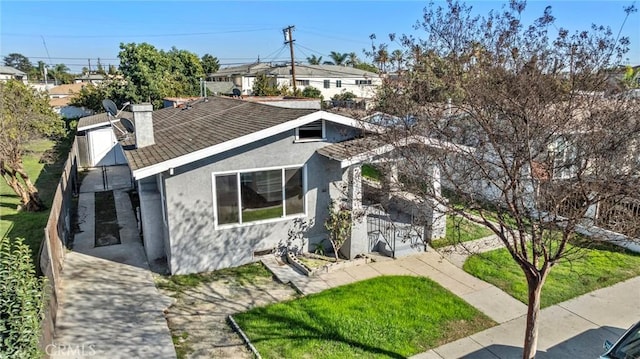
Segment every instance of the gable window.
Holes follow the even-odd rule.
[[[372,81],[370,80],[355,80],[355,84],[358,85],[371,85],[372,83]]]
[[[330,89],[330,80],[324,80],[324,88],[328,89],[329,87]]]
[[[342,87],[341,84],[341,80],[336,80],[336,86],[337,88],[341,88]]]
[[[305,214],[304,166],[270,169],[248,171],[242,171],[229,174],[214,174],[214,204],[216,215],[216,226],[246,224],[280,219]]]
[[[317,141],[324,140],[325,136],[325,125],[323,120],[318,120],[302,126],[301,126],[296,129],[296,141]]]

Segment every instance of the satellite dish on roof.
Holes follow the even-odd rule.
[[[233,96],[239,96],[237,97],[241,96],[241,91],[239,89],[235,88],[232,91]]]
[[[111,100],[109,99],[104,99],[102,102],[103,107],[109,115],[116,117],[118,113],[118,111],[116,104]]]
[[[126,130],[127,132],[132,133],[136,130],[135,129],[134,125],[131,120],[130,120],[126,118],[120,118],[119,120],[122,125]]]

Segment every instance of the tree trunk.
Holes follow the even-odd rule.
[[[43,210],[45,207],[40,198],[37,189],[33,185],[22,168],[20,173],[15,169],[8,166],[5,161],[0,169],[0,172],[5,181],[20,198],[23,209],[33,212]],[[18,178],[18,172],[23,179],[24,185]]]
[[[525,333],[523,352],[523,359],[534,359],[536,355],[537,349],[538,331],[539,327],[538,322],[540,311],[540,303],[541,293],[545,278],[547,273],[540,273],[541,276],[527,275],[528,289],[528,302],[527,319]]]

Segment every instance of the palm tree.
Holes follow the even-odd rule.
[[[395,62],[396,71],[399,71],[401,68],[404,56],[403,52],[401,50],[397,49],[393,51],[391,55],[391,60],[394,64]]]
[[[360,62],[355,52],[352,52],[348,54],[348,58],[346,64],[352,66],[352,67],[356,65]]]
[[[312,55],[311,57],[307,57],[306,59],[309,64],[312,65],[320,65],[322,60],[322,56],[317,57],[316,55]]]
[[[53,68],[48,71],[49,75],[53,77],[56,85],[67,83],[71,83],[72,81],[71,75],[68,73],[69,69],[65,64],[61,63],[60,64],[56,64]]]
[[[344,64],[346,60],[349,55],[346,53],[343,54],[339,52],[331,51],[330,55],[329,55],[333,61],[331,62],[325,62],[325,64],[341,65],[345,65]]]
[[[382,73],[386,72],[386,65],[389,60],[389,55],[386,46],[381,46],[379,50],[376,53],[373,61],[377,63],[379,68]]]

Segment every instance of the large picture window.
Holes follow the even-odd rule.
[[[214,175],[215,191],[215,206],[217,214],[216,225],[240,224],[273,219],[283,218],[304,213],[305,206],[304,199],[304,167],[295,167],[249,171],[242,171],[237,173]]]

